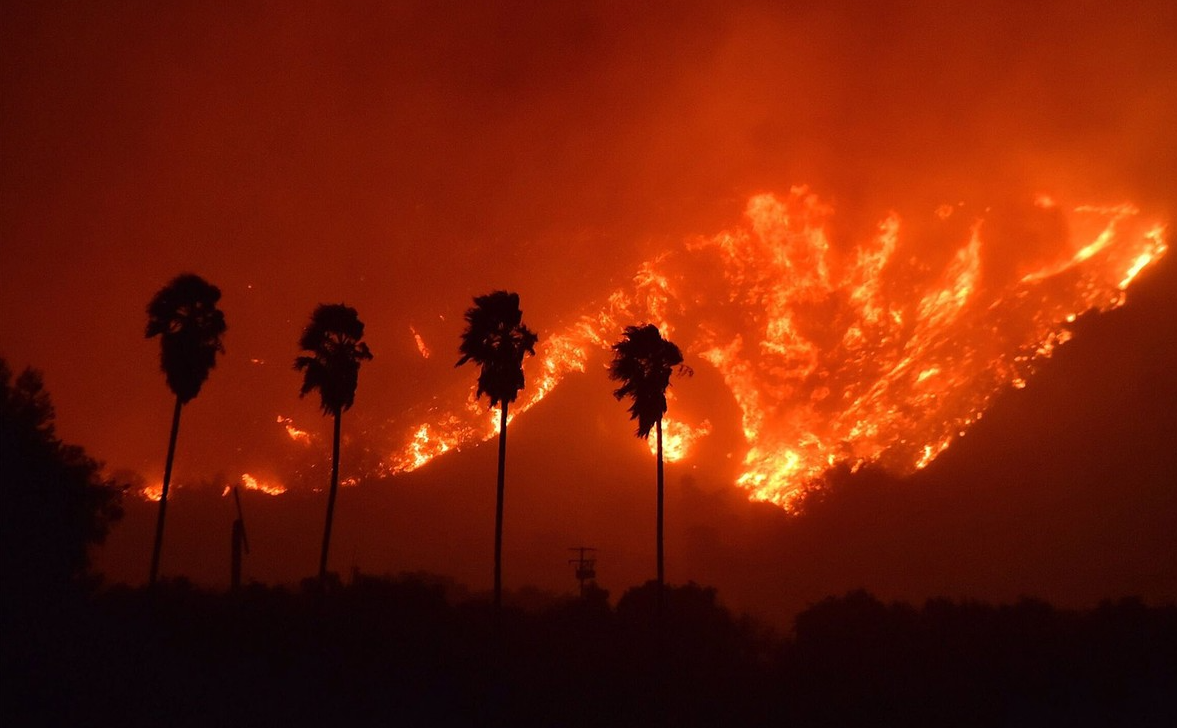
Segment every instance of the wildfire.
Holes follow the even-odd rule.
[[[248,473],[242,473],[240,480],[242,485],[247,489],[261,492],[273,496],[281,495],[287,491],[287,488],[281,484],[273,481],[263,481]],[[226,489],[225,493],[229,493],[228,489]]]
[[[291,418],[278,415],[276,422],[283,425],[290,439],[303,444],[309,444],[311,441],[311,436],[309,432],[299,429],[295,427]]]
[[[465,418],[454,414],[439,423],[424,423],[417,427],[408,444],[392,458],[391,473],[410,472],[428,463],[434,458],[451,450],[458,450],[461,444],[474,440],[484,440],[494,435],[494,431],[480,431]],[[474,414],[481,416],[483,411],[479,407]],[[484,430],[491,429],[488,424]],[[493,423],[497,426],[497,417]]]
[[[604,305],[540,340],[536,358],[526,364],[527,388],[508,411],[515,417],[539,403],[569,372],[584,372],[592,351],[609,348],[625,325],[652,321],[684,348],[687,357],[714,365],[738,406],[747,449],[738,483],[754,498],[794,509],[801,495],[835,465],[877,462],[900,473],[925,467],[980,417],[992,396],[1003,388],[1024,386],[1036,359],[1048,357],[1071,336],[1067,327],[1081,312],[1118,307],[1130,282],[1166,252],[1165,227],[1143,223],[1133,205],[1068,207],[1053,196],[1039,195],[1013,217],[993,222],[990,211],[970,217],[963,203],[941,205],[909,224],[893,212],[881,221],[873,234],[853,244],[830,234],[833,207],[802,186],[784,196],[758,195],[748,202],[743,225],[713,236],[695,239],[640,266],[630,287],[610,293]],[[411,428],[406,444],[390,459],[392,473],[417,469],[438,455],[496,435],[499,417],[469,397],[463,408],[432,413],[427,422]],[[712,427],[666,420],[663,453],[669,462],[681,460]],[[1021,236],[1046,241],[1031,247]]]
[[[694,427],[679,421],[664,417],[663,422],[663,457],[665,462],[678,462],[686,458],[694,444],[700,439],[710,434],[712,428],[709,420],[704,420],[699,426]],[[648,441],[649,448],[652,454],[656,454],[657,446],[656,439],[652,436]]]
[[[410,332],[413,338],[417,348],[422,358],[427,359],[430,357],[431,353],[429,349],[426,345],[421,335],[416,331],[415,327],[410,326]]]
[[[287,488],[281,484],[274,481],[263,481],[248,473],[243,473],[240,477],[240,484],[247,489],[257,491],[274,496],[280,495],[287,492]],[[137,493],[147,501],[157,502],[161,500],[163,488],[161,481],[142,487]],[[226,485],[222,490],[221,497],[228,496],[231,492],[231,486]],[[171,494],[181,487],[179,483],[173,481],[170,486]]]
[[[1142,270],[1161,256],[1168,249],[1163,240],[1164,227],[1156,226],[1145,234],[1146,238],[1152,241],[1151,249],[1141,253],[1133,262],[1118,285],[1118,288],[1122,291],[1126,290],[1131,283]]]

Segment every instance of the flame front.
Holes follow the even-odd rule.
[[[696,441],[710,434],[712,428],[709,420],[705,420],[696,427],[664,416],[663,421],[663,458],[665,462],[679,462],[687,457]],[[657,453],[656,439],[652,437],[647,441],[652,455]]]
[[[414,327],[410,326],[410,332],[419,353],[423,359],[428,359],[432,353],[425,343],[423,338]]]
[[[287,488],[283,485],[275,481],[264,481],[248,473],[242,473],[240,480],[242,485],[247,489],[261,492],[273,496],[280,495],[286,492]],[[227,495],[228,489],[225,490]]]
[[[290,439],[303,444],[310,444],[312,437],[310,433],[295,426],[291,418],[278,415],[276,420],[278,424],[282,424]]]
[[[651,321],[683,347],[689,358],[714,365],[737,404],[747,448],[737,483],[754,497],[789,509],[835,465],[876,462],[900,474],[927,466],[979,418],[993,395],[1006,386],[1023,387],[1036,359],[1048,356],[1071,336],[1066,326],[1083,312],[1118,307],[1130,282],[1165,253],[1164,226],[1144,224],[1133,205],[1064,207],[1053,197],[1040,195],[1012,218],[992,220],[989,214],[968,217],[960,205],[941,205],[910,225],[893,212],[865,239],[852,246],[830,234],[834,208],[802,186],[785,196],[759,195],[748,201],[743,225],[717,235],[693,240],[640,266],[629,289],[613,291],[603,306],[542,339],[535,359],[526,363],[527,388],[509,410],[513,418],[540,402],[569,372],[585,372],[592,351],[609,348],[625,325]],[[410,471],[463,444],[492,438],[498,431],[498,413],[488,412],[471,396],[462,408],[432,412],[428,421],[412,428],[408,443],[392,456],[389,473]],[[665,458],[671,462],[687,457],[690,444],[711,431],[709,421],[693,426],[668,418],[664,435]]]

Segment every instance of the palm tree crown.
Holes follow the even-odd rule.
[[[299,347],[310,354],[296,357],[294,369],[305,372],[300,397],[318,389],[321,397],[321,407],[324,413],[337,415],[351,407],[354,401],[360,363],[373,357],[367,345],[361,341],[364,329],[356,310],[343,304],[321,304],[315,310],[299,341]]]
[[[534,347],[539,337],[523,325],[518,295],[501,290],[474,298],[474,306],[465,312],[467,327],[461,336],[459,350],[462,355],[455,367],[472,361],[481,366],[477,387],[477,397],[488,394],[492,407],[499,404],[499,444],[496,493],[493,592],[496,611],[501,608],[502,592],[502,544],[508,407],[524,386],[522,363],[526,354],[534,355]]]
[[[305,373],[299,397],[316,390],[320,392],[322,412],[334,417],[331,479],[319,568],[319,579],[326,580],[329,546],[331,538],[334,507],[338,484],[342,412],[353,405],[358,381],[358,374],[361,362],[373,358],[368,346],[361,341],[364,329],[356,310],[343,304],[320,304],[314,311],[299,341],[299,346],[309,354],[296,357],[294,368]]]
[[[492,407],[501,402],[513,402],[524,385],[522,365],[525,354],[534,355],[538,336],[521,323],[522,316],[518,294],[504,291],[495,292],[474,298],[474,306],[465,312],[467,327],[461,336],[459,350],[462,355],[455,367],[472,361],[481,366],[477,387],[477,398],[487,393]]]
[[[613,393],[619,401],[627,396],[633,398],[629,410],[631,418],[638,420],[637,437],[647,438],[651,430],[667,410],[666,390],[669,386],[670,377],[676,368],[683,372],[689,372],[689,368],[682,366],[683,356],[678,346],[662,337],[657,327],[651,323],[643,326],[629,326],[625,328],[623,339],[612,346],[614,358],[610,365],[609,378],[622,383]]]
[[[178,276],[157,292],[147,307],[148,320],[146,328],[146,338],[161,336],[161,370],[165,373],[168,386],[183,404],[196,397],[215,364],[216,354],[225,352],[220,338],[227,330],[223,313],[215,307],[221,296],[220,289],[194,274],[186,273]]]

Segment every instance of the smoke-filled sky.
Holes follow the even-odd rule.
[[[1066,235],[1029,234],[1036,196],[1046,193],[1071,205],[1135,204],[1148,221],[1170,221],[1177,206],[1177,10],[1172,3],[668,3],[641,9],[630,3],[324,3],[45,3],[5,3],[0,28],[0,357],[44,370],[63,437],[147,483],[160,479],[172,401],[158,368],[158,342],[143,339],[146,301],[174,274],[192,270],[222,288],[227,352],[183,418],[162,571],[216,584],[226,582],[231,505],[219,492],[246,472],[289,488],[284,496],[245,495],[252,547],[245,574],[269,582],[311,574],[321,534],[330,432],[313,399],[297,399],[296,338],[316,303],[342,301],[359,309],[375,359],[363,366],[355,407],[345,415],[344,476],[362,476],[435,411],[463,410],[473,369],[453,369],[462,313],[474,296],[500,287],[520,292],[526,323],[545,339],[601,308],[648,264],[742,226],[750,198],[806,184],[830,209],[831,246],[845,254],[891,214],[930,226],[941,207],[1010,222],[988,241],[982,275],[1041,262]],[[674,404],[711,428],[693,454],[668,468],[668,578],[714,583],[732,604],[772,615],[858,585],[887,597],[1039,595],[1074,605],[1135,592],[1152,599],[1177,599],[1177,446],[1173,426],[1177,273],[1168,258],[1144,271],[1119,310],[1079,318],[1072,341],[1038,364],[1025,389],[998,388],[984,418],[929,466],[907,480],[872,472],[843,477],[801,516],[748,500],[735,485],[747,447],[743,407],[720,369],[696,355],[693,378],[674,380]],[[604,376],[605,355],[595,349],[584,367],[511,425],[504,574],[508,587],[572,588],[567,546],[598,546],[602,585],[618,591],[653,573],[653,464]],[[489,585],[495,448],[470,444],[417,470],[341,491],[332,566],[376,571],[427,570],[455,576],[477,590]],[[134,502],[98,562],[112,578],[140,581],[146,574],[154,504]],[[903,251],[905,266],[945,267],[968,238],[925,234]],[[290,439],[279,415],[313,436],[309,445]],[[686,343],[704,338],[687,318],[674,333]]]

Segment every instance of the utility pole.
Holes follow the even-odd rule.
[[[241,582],[242,556],[249,553],[249,547],[244,525],[244,519],[237,485],[234,485],[232,491],[236,505],[237,517],[232,525],[231,548],[231,590],[235,592],[239,590]]]
[[[579,546],[568,549],[579,554],[576,558],[569,559],[568,563],[576,567],[575,576],[579,581],[580,595],[582,599],[585,594],[586,582],[595,581],[596,574],[595,569],[596,558],[595,553],[597,549],[592,547]]]

